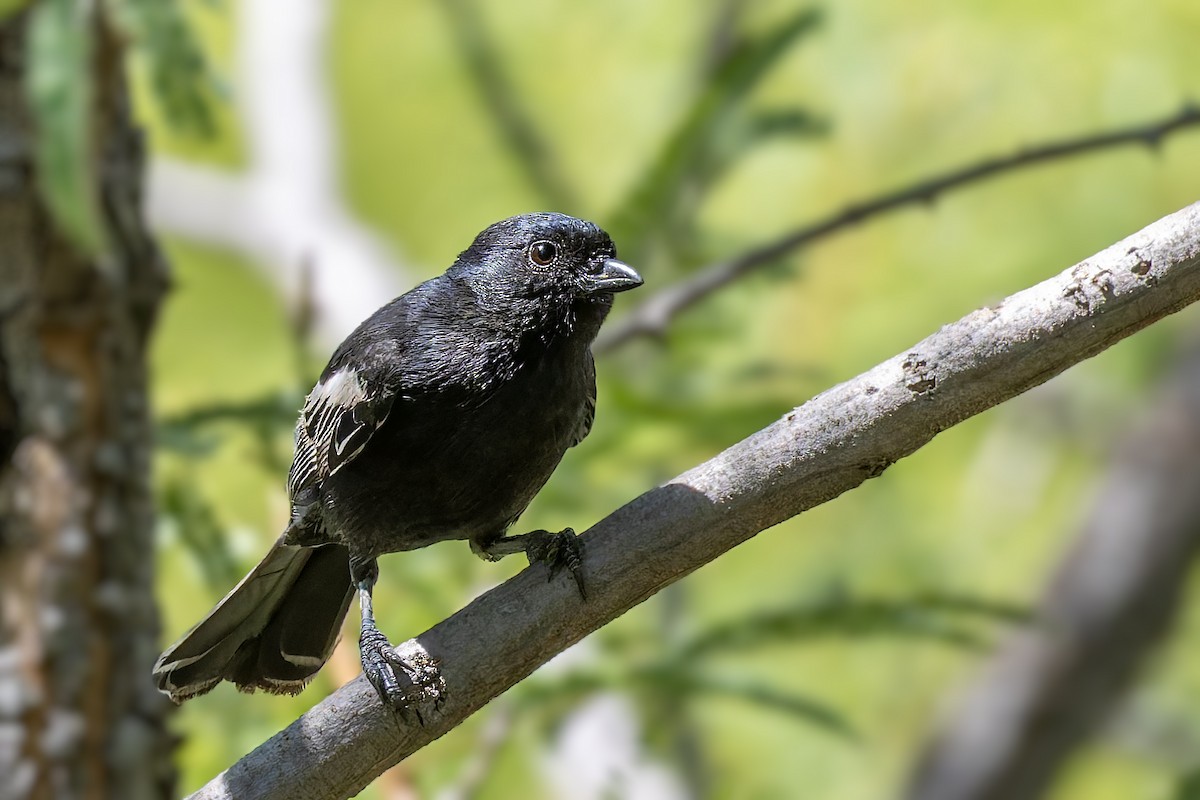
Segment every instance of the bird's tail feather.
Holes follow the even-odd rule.
[[[265,690],[270,692],[294,694],[300,691],[330,656],[353,595],[347,549],[335,544],[312,548],[284,544],[281,538],[255,568],[225,596],[205,618],[161,655],[153,670],[157,687],[177,702],[208,692],[222,679],[232,681],[243,691]]]

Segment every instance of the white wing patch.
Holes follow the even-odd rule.
[[[332,375],[325,381],[316,385],[306,400],[305,413],[309,413],[309,409],[322,404],[337,407],[350,408],[368,398],[360,382],[356,371],[350,368],[343,368]]]
[[[334,373],[327,379],[317,384],[307,398],[297,427],[295,459],[293,463],[289,483],[292,499],[297,499],[302,489],[319,484],[362,452],[371,436],[385,421],[390,410],[390,398],[370,394],[354,369],[347,367]]]

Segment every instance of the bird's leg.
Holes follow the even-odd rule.
[[[443,699],[444,684],[436,661],[423,651],[403,656],[395,650],[387,638],[378,628],[373,613],[373,589],[379,574],[376,558],[364,559],[351,557],[351,574],[359,592],[361,613],[360,654],[364,673],[383,702],[406,718],[411,710],[419,723],[424,723],[418,704],[429,701],[437,708]]]
[[[553,579],[564,567],[568,570],[575,582],[581,597],[586,601],[587,595],[581,567],[582,544],[572,528],[566,528],[557,532],[538,530],[523,534],[506,536],[502,535],[471,541],[472,550],[483,559],[495,561],[507,555],[522,552],[526,554],[530,564],[544,564],[548,569],[548,579]]]

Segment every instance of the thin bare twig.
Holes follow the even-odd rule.
[[[709,461],[652,490],[602,520],[582,537],[589,600],[583,602],[568,574],[548,581],[542,568],[530,568],[476,599],[460,612],[396,649],[439,659],[447,690],[442,707],[425,715],[424,725],[405,724],[382,706],[369,682],[360,677],[336,692],[192,796],[193,800],[271,800],[301,796],[314,800],[353,796],[384,770],[443,735],[554,656],[675,581],[769,527],[850,490],[927,443],[940,432],[1046,380],[1168,314],[1200,299],[1200,202],[1171,215],[1044,282],[970,314],[856,378],[832,388]]]
[[[1020,168],[1128,144],[1139,144],[1154,148],[1167,136],[1175,131],[1200,124],[1200,107],[1187,103],[1178,113],[1166,119],[1146,124],[1025,148],[1012,155],[992,157],[967,167],[942,174],[856,204],[802,227],[787,235],[728,260],[715,263],[652,296],[607,330],[593,348],[598,353],[611,351],[636,338],[664,336],[674,318],[719,289],[799,248],[846,228],[908,205],[930,203],[942,193]]]

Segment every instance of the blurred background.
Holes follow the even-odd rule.
[[[392,296],[443,270],[484,225],[519,212],[552,209],[593,219],[608,230],[647,286],[618,299],[610,328],[664,288],[855,204],[1021,148],[1167,120],[1200,96],[1200,6],[1192,0],[1020,2],[711,0],[446,2],[187,0],[175,39],[146,37],[128,56],[136,117],[148,131],[147,215],[172,266],[172,284],[151,343],[162,645],[194,623],[256,562],[287,519],[286,477],[295,412],[331,349],[361,319]],[[1194,308],[1167,319],[1030,393],[957,426],[862,488],[762,534],[609,625],[373,784],[363,798],[882,798],[900,793],[929,738],[989,657],[1021,625],[1096,505],[1099,484],[1124,435],[1153,409],[1152,398],[1200,327]],[[598,358],[599,410],[592,436],[569,455],[518,527],[583,530],[618,506],[754,432],[820,391],[902,351],[943,324],[1056,273],[1198,197],[1200,131],[1181,130],[1152,147],[1135,144],[1013,170],[871,219],[773,259],[679,314],[656,336],[612,340]],[[1200,613],[1186,596],[1174,631],[1132,689],[1056,776],[1048,796],[1061,800],[1200,798]],[[360,671],[353,629],[332,662],[300,697],[242,696],[226,684],[177,713],[179,790],[193,791]],[[384,558],[375,609],[393,642],[416,635],[522,567],[517,559],[487,565],[458,542]],[[181,58],[187,81],[163,83],[161,64]]]

